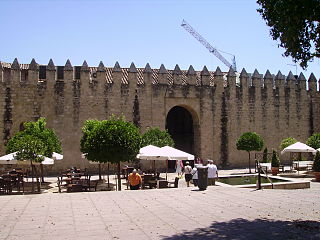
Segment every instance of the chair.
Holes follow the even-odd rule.
[[[142,188],[145,188],[146,185],[150,186],[148,187],[151,188],[156,187],[157,183],[157,182],[154,176],[152,175],[144,175],[142,184]]]
[[[177,176],[173,182],[168,182],[168,188],[178,188],[178,185],[179,179]]]
[[[58,190],[60,194],[62,191],[62,185],[63,187],[62,180],[63,182],[62,177],[61,175],[61,177],[57,176],[57,180]]]
[[[6,183],[4,179],[0,178],[0,193],[6,194],[7,192]]]
[[[89,180],[89,190],[90,192],[92,188],[95,192],[97,189],[98,181],[95,181],[92,185],[90,181]]]

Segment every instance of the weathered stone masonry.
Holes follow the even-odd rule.
[[[247,162],[247,154],[236,150],[235,141],[243,132],[254,131],[262,135],[268,148],[277,148],[282,138],[292,136],[304,142],[312,133],[320,131],[320,100],[317,88],[318,81],[312,73],[307,81],[304,75],[295,76],[290,72],[286,77],[279,72],[273,76],[268,70],[263,77],[257,70],[249,75],[244,68],[238,78],[231,68],[228,73],[222,73],[219,67],[212,73],[205,66],[201,72],[194,70],[192,66],[186,71],[180,70],[178,65],[172,70],[167,70],[163,65],[158,69],[151,69],[148,63],[144,69],[138,68],[132,63],[130,68],[121,68],[118,62],[113,68],[106,68],[102,62],[96,67],[89,67],[85,60],[82,66],[73,67],[69,59],[64,66],[56,67],[51,59],[47,65],[38,65],[34,59],[28,64],[19,64],[16,58],[12,64],[0,62],[0,78],[1,82],[0,95],[2,120],[0,122],[1,155],[5,152],[5,145],[9,138],[20,129],[23,122],[37,119],[42,116],[47,118],[48,126],[54,128],[62,142],[64,161],[56,167],[64,167],[72,165],[86,164],[81,157],[79,146],[83,122],[88,119],[105,119],[112,114],[121,114],[141,128],[142,133],[148,126],[158,126],[164,130],[168,113],[174,106],[181,106],[189,111],[193,120],[194,138],[193,153],[204,158],[214,158],[220,165],[233,166],[245,166]]]

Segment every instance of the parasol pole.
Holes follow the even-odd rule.
[[[168,158],[166,161],[166,179],[167,181],[167,177],[168,167]]]

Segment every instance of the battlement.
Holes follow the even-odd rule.
[[[46,117],[50,127],[54,128],[62,142],[65,166],[77,166],[81,160],[79,142],[82,135],[81,128],[86,119],[107,119],[111,114],[124,115],[127,120],[131,121],[143,131],[152,126],[171,129],[178,148],[184,149],[199,156],[215,159],[223,165],[243,166],[247,161],[247,155],[236,150],[235,142],[243,132],[254,131],[262,135],[268,148],[278,148],[280,140],[290,135],[304,142],[313,132],[319,132],[320,112],[320,96],[317,78],[312,74],[307,78],[301,73],[296,77],[290,71],[286,76],[279,71],[273,74],[268,70],[262,75],[256,68],[253,73],[249,73],[244,69],[240,72],[234,72],[231,67],[228,72],[222,72],[218,66],[215,71],[209,71],[205,65],[201,71],[197,71],[191,66],[186,70],[181,70],[178,64],[173,70],[168,70],[163,64],[157,69],[152,69],[148,63],[144,68],[137,68],[133,62],[128,68],[122,68],[117,61],[113,67],[106,67],[101,61],[97,67],[89,67],[85,60],[81,66],[73,66],[68,59],[64,66],[56,66],[51,58],[47,65],[38,64],[34,59],[28,64],[20,64],[16,58],[12,63],[0,62],[0,101],[2,114],[0,124],[0,138],[3,142],[0,151],[4,153],[4,144],[23,126],[23,122]],[[187,122],[189,127],[184,131]]]
[[[113,67],[105,67],[101,61],[98,67],[89,67],[85,60],[82,66],[72,66],[69,59],[64,66],[55,66],[51,58],[47,65],[39,65],[33,58],[30,64],[20,64],[16,58],[12,63],[0,62],[0,81],[8,83],[16,81],[25,82],[51,81],[74,80],[79,80],[83,78],[87,79],[91,82],[95,80],[100,81],[106,80],[104,82],[111,84],[117,81],[121,81],[121,84],[129,84],[129,74],[133,75],[137,85],[141,85],[149,81],[153,84],[181,85],[210,86],[212,87],[221,83],[225,86],[246,86],[264,87],[271,84],[273,88],[279,87],[282,85],[287,87],[291,85],[299,86],[301,89],[305,88],[312,91],[319,91],[319,82],[312,72],[307,79],[302,72],[298,75],[293,75],[291,71],[287,75],[283,75],[279,70],[277,74],[271,74],[268,69],[265,74],[260,74],[256,68],[253,73],[249,73],[243,68],[240,73],[235,72],[231,69],[227,72],[221,72],[219,67],[214,71],[209,71],[205,65],[201,71],[195,71],[192,65],[186,70],[181,70],[177,63],[173,70],[167,70],[163,64],[157,69],[152,69],[147,62],[145,68],[137,68],[133,62],[129,68],[121,68],[117,61]],[[12,72],[21,73],[14,78]],[[64,75],[68,75],[67,79]],[[113,75],[117,75],[116,79]],[[29,71],[33,74],[28,74]]]

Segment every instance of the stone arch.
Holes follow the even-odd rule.
[[[184,105],[175,105],[167,112],[166,119],[166,128],[174,140],[176,148],[189,153],[193,154],[197,156],[200,152],[199,150],[200,142],[200,138],[199,119],[197,114],[190,106]],[[173,169],[172,163],[168,165]]]

